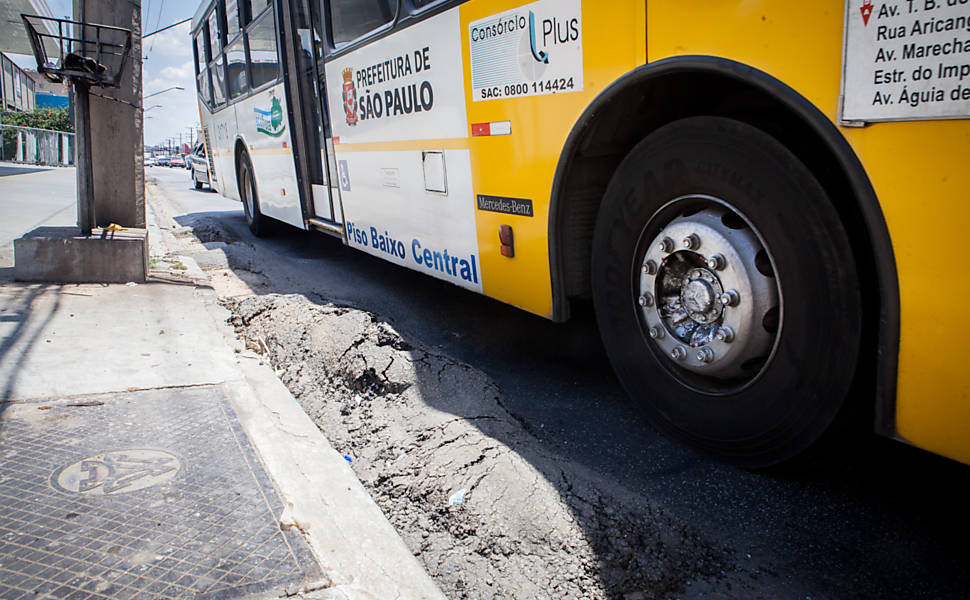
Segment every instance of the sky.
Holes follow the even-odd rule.
[[[144,140],[147,145],[163,143],[170,138],[178,139],[180,132],[184,142],[188,144],[190,128],[199,126],[199,112],[196,97],[192,52],[189,34],[190,22],[150,37],[143,41],[142,56],[143,94],[147,95],[174,86],[181,86],[185,90],[172,90],[145,100]],[[145,34],[193,16],[203,0],[142,0],[142,29]],[[73,0],[46,0],[54,16],[64,17],[72,14]]]

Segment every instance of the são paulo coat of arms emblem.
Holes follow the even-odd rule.
[[[342,73],[343,79],[343,104],[345,112],[346,122],[349,126],[353,126],[357,124],[358,119],[357,110],[357,94],[354,86],[353,77],[353,69],[349,67],[344,69]]]

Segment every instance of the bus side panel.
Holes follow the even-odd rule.
[[[368,253],[481,293],[482,273],[475,230],[474,200],[468,146],[457,9],[452,9],[381,39],[326,64],[328,89],[343,211],[348,244]]]
[[[970,462],[970,380],[965,375],[967,350],[959,345],[957,332],[970,330],[970,313],[953,306],[970,295],[970,279],[947,258],[962,256],[970,212],[967,200],[970,187],[970,120],[931,121],[872,123],[863,128],[844,128],[840,130],[857,153],[879,198],[893,244],[900,284],[901,324],[896,416],[898,436],[917,446],[965,462]],[[756,67],[794,88],[836,122],[841,84],[844,3],[794,4],[786,0],[768,0],[760,2],[710,2],[700,11],[690,3],[648,2],[647,21],[648,58],[652,61],[676,55],[703,54],[723,57]]]
[[[222,195],[236,200],[240,200],[236,179],[233,148],[236,125],[235,111],[233,107],[229,106],[212,113],[208,120],[203,120],[203,124],[207,129],[212,148],[208,149],[211,154],[217,180],[213,187]]]
[[[239,135],[244,142],[253,166],[261,213],[302,229],[305,227],[296,176],[283,84],[278,83],[245,98],[234,105]]]
[[[643,1],[619,0],[609,11],[579,0],[541,0],[537,2],[472,0],[327,62],[328,92],[349,244],[392,261],[445,279],[545,317],[552,316],[552,294],[549,270],[548,221],[550,193],[562,145],[577,118],[601,90],[645,59]],[[426,152],[443,152],[447,192],[427,191],[428,181],[420,181]],[[498,90],[517,80],[521,89],[512,97],[497,97],[472,84],[473,77]],[[476,47],[477,68],[472,67],[471,26],[488,31],[488,47]],[[515,256],[502,255],[498,229],[504,224],[512,227]],[[405,257],[391,250],[381,245],[383,237],[404,243]],[[447,250],[450,258],[444,272],[434,253]],[[422,111],[408,110],[412,94],[421,100]],[[423,109],[432,99],[423,86],[427,81],[433,89],[433,108]],[[457,257],[468,261],[469,271],[450,260]],[[481,135],[483,126],[494,123],[493,135]],[[399,92],[407,115],[397,111]],[[418,179],[413,180],[408,170],[417,168]],[[616,20],[616,13],[633,16]]]
[[[553,311],[549,259],[548,223],[550,196],[556,168],[566,137],[586,107],[606,86],[644,61],[644,1],[620,0],[609,3],[547,0],[529,4],[505,1],[473,0],[461,5],[461,30],[468,118],[470,125],[509,122],[510,135],[475,136],[471,139],[473,176],[476,195],[500,204],[505,197],[532,202],[533,216],[476,209],[477,233],[481,255],[485,294],[550,319]],[[537,54],[546,41],[550,62],[541,65],[531,53],[529,33],[498,37],[490,51],[518,51],[523,71],[533,70],[531,79],[544,88],[566,84],[565,89],[529,96],[494,99],[483,97],[489,90],[473,90],[470,26],[489,27],[492,22],[509,22],[510,17],[528,19],[530,12],[534,15]],[[557,45],[568,46],[575,30],[581,47],[579,64],[558,64]],[[514,234],[515,256],[509,259],[500,253],[499,226],[510,225]],[[569,77],[545,77],[541,71],[544,66],[550,72],[581,73],[582,84],[576,77],[569,88]],[[482,77],[479,81],[497,81],[498,93],[505,94],[501,77]],[[576,24],[571,23],[576,12],[581,15]],[[558,32],[561,44],[551,41]],[[529,82],[529,94],[537,91]]]
[[[447,281],[473,291],[482,293],[482,272],[475,237],[475,218],[473,206],[469,151],[464,149],[442,150],[448,177],[448,194],[424,190],[422,152],[408,151],[362,152],[345,154],[345,170],[351,174],[350,191],[341,192],[346,213],[345,227],[349,244],[373,255]],[[352,177],[356,173],[387,173],[382,177]]]

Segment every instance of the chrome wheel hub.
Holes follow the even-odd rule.
[[[722,314],[724,306],[718,301],[723,289],[719,279],[707,269],[695,269],[687,273],[680,291],[680,299],[681,305],[689,318],[699,325],[709,325],[716,322]]]
[[[675,200],[657,215],[674,215],[669,209],[683,202],[685,210],[665,223],[649,244],[639,266],[638,308],[644,331],[660,353],[679,368],[720,379],[754,378],[769,358],[778,335],[781,306],[779,287],[768,251],[757,232],[740,214],[715,198],[691,196]],[[652,231],[659,224],[652,221],[646,225]]]

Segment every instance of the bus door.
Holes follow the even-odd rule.
[[[335,157],[334,144],[330,122],[330,113],[327,98],[327,84],[323,59],[318,59],[317,64],[319,100],[318,113],[322,118],[319,126],[320,138],[324,142],[320,147],[319,152],[324,171],[324,186],[327,190],[331,220],[337,223],[343,223],[343,217],[340,199],[340,178],[338,165]],[[322,210],[327,210],[327,206],[323,206]]]
[[[322,43],[322,22],[317,7],[319,3],[306,0],[283,1],[285,30],[294,34],[286,36],[287,82],[290,114],[293,118],[293,150],[304,207],[304,216],[309,223],[332,233],[342,232],[343,215],[340,205],[336,166],[333,162],[333,145],[326,107],[326,82],[324,78]]]

